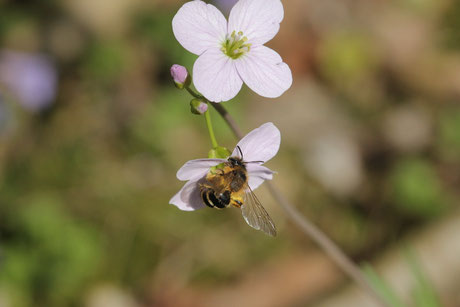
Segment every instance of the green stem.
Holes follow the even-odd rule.
[[[198,94],[194,91],[188,86],[184,88],[194,97],[198,99],[203,99],[207,101],[208,100],[204,99],[204,97]]]
[[[207,110],[204,115],[205,115],[206,122],[209,133],[209,134],[213,148],[217,148],[218,146],[217,140],[216,140],[212,124],[211,120],[210,111],[211,110]]]
[[[206,121],[206,122],[210,137],[213,148],[217,148],[218,146],[217,140],[216,140],[213,128],[210,114],[210,110],[208,110],[204,113]],[[198,99],[202,99],[203,101],[204,102],[209,104],[210,102],[204,97],[195,92],[195,91],[188,86],[184,88],[194,97]]]

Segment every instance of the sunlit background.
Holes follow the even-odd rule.
[[[279,228],[279,235],[274,239],[247,226],[237,209],[184,212],[167,203],[183,184],[175,178],[176,170],[187,160],[205,157],[210,147],[204,118],[190,113],[188,94],[175,88],[169,74],[170,65],[178,63],[191,68],[196,57],[181,47],[172,34],[171,19],[185,1],[169,0],[0,0],[0,307],[52,306],[125,307],[190,307],[369,306],[364,297],[315,244],[303,235],[288,219],[263,186],[255,191]],[[268,166],[278,172],[273,181],[291,201],[359,263],[371,263],[403,299],[411,300],[413,277],[403,250],[409,245],[444,306],[460,306],[460,1],[451,0],[406,0],[396,1],[340,0],[284,0],[285,16],[279,33],[268,45],[278,51],[293,71],[293,87],[278,99],[261,98],[246,88],[233,101],[224,104],[245,133],[272,120],[282,132],[281,150]],[[212,109],[219,142],[232,149],[237,141]],[[213,2],[227,14],[234,1],[222,0]]]

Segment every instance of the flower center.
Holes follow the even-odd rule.
[[[243,32],[239,31],[240,32],[233,31],[231,35],[227,35],[227,39],[223,42],[221,50],[224,54],[233,59],[237,59],[246,53],[250,51],[251,44],[246,42],[248,41],[247,37],[243,36]]]

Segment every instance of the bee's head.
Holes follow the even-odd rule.
[[[238,157],[230,157],[229,156],[228,161],[233,167],[238,166],[244,166],[244,163],[242,159]]]
[[[228,162],[234,167],[237,166],[244,166],[249,163],[264,163],[264,161],[244,161],[243,158],[243,153],[240,147],[238,145],[237,147],[240,153],[240,157],[234,156],[228,158]]]

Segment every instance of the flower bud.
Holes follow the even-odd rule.
[[[212,149],[208,152],[208,158],[212,159],[215,158],[220,159],[224,159],[228,158],[231,154],[231,153],[228,149],[224,147],[219,146]]]
[[[208,107],[207,103],[206,103],[199,99],[192,99],[190,102],[191,111],[193,114],[200,115],[204,114],[207,111]]]
[[[171,75],[177,88],[182,89],[190,84],[191,81],[187,69],[183,66],[177,64],[173,64],[170,70],[171,74]]]

